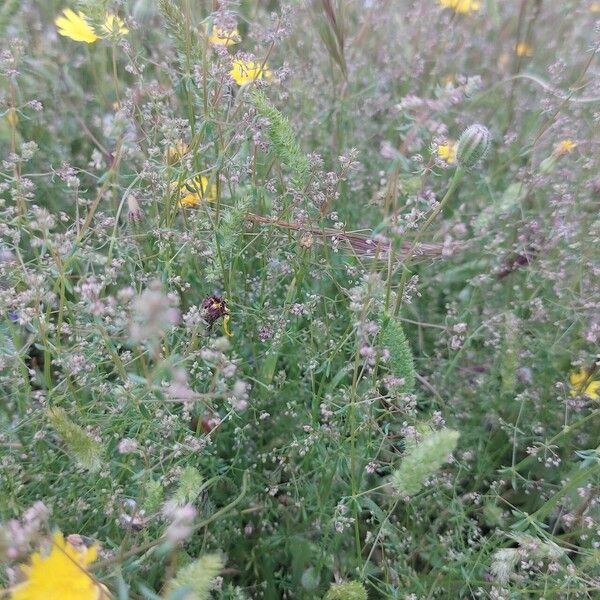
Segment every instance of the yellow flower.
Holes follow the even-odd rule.
[[[454,164],[456,161],[457,143],[449,141],[444,144],[438,145],[437,150],[438,157],[444,161],[448,164]]]
[[[12,108],[9,108],[6,114],[6,119],[8,123],[11,127],[16,127],[19,121],[18,115],[16,109],[11,107]]]
[[[271,79],[272,75],[266,64],[263,68],[262,63],[251,61],[246,61],[238,59],[233,61],[233,66],[230,72],[231,76],[239,86],[255,80],[264,78]]]
[[[195,207],[205,198],[209,201],[215,201],[217,194],[217,190],[215,185],[209,186],[209,179],[205,176],[198,176],[185,182],[178,188],[180,196],[179,203],[180,206],[189,207]],[[173,187],[177,187],[176,182]]]
[[[569,139],[564,139],[557,144],[554,149],[553,154],[558,157],[571,153],[575,149],[577,145],[573,140]]]
[[[225,30],[215,26],[213,26],[209,38],[209,42],[216,45],[222,45],[226,46],[233,45],[239,43],[241,39],[237,27],[230,31]]]
[[[180,140],[167,147],[165,154],[166,160],[168,164],[172,164],[177,162],[186,155],[188,154],[189,150],[188,144],[181,140]]]
[[[89,23],[85,14],[81,12],[76,13],[72,10],[67,8],[63,10],[63,14],[55,19],[55,23],[58,28],[58,33],[63,36],[68,37],[76,41],[84,42],[90,44],[95,42],[100,38]],[[124,35],[130,31],[124,26],[124,22],[117,16],[113,14],[107,14],[104,22],[101,27],[102,35],[109,36],[116,34]]]
[[[460,13],[464,14],[478,11],[480,7],[480,0],[438,0],[442,7],[447,8],[452,8],[456,13]]]
[[[596,13],[600,12],[600,2],[593,2],[590,7],[589,9],[591,13]]]
[[[123,20],[117,16],[113,14],[107,14],[105,21],[101,28],[104,34],[111,36],[116,34],[121,35],[125,35],[130,32],[125,26]]]
[[[93,43],[99,39],[90,25],[87,21],[85,15],[79,11],[77,14],[72,10],[68,8],[63,10],[63,15],[56,18],[55,23],[58,29],[58,33],[63,36],[68,37],[76,41],[88,43]]]
[[[523,57],[529,57],[533,56],[534,52],[533,48],[525,42],[518,42],[515,46],[515,52],[518,56]]]
[[[44,556],[39,552],[33,554],[30,558],[30,565],[22,565],[22,570],[27,578],[24,582],[13,588],[11,600],[98,600],[102,598],[109,598],[105,588],[96,582],[86,571],[86,567],[96,559],[98,549],[94,546],[80,550],[65,541],[61,532],[54,534],[52,548],[49,554]]]
[[[600,381],[596,380],[590,380],[591,374],[587,369],[581,368],[578,372],[574,372],[569,375],[569,382],[572,388],[571,391],[571,396],[584,396],[593,400],[600,400]]]

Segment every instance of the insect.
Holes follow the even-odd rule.
[[[230,337],[234,334],[229,330],[230,312],[225,299],[220,296],[214,295],[206,297],[202,304],[202,316],[206,323],[209,331],[211,330],[213,325],[219,318],[223,317],[223,329],[226,335]]]

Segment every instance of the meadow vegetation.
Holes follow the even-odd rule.
[[[264,600],[589,599],[600,597],[600,217],[600,3],[582,0],[4,0],[0,8],[0,573],[0,598],[19,600]]]

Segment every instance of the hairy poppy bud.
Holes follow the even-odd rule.
[[[491,140],[490,132],[485,126],[478,124],[474,124],[467,128],[461,136],[458,143],[457,154],[458,164],[465,169],[469,169],[475,166],[484,158],[488,151],[490,146]]]
[[[128,210],[128,217],[130,222],[135,223],[140,222],[143,218],[143,212],[139,205],[137,198],[133,194],[129,194],[127,198]]]

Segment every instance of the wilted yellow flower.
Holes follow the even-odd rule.
[[[438,157],[443,160],[448,164],[454,164],[456,161],[457,143],[450,141],[446,142],[446,143],[438,145],[437,150]]]
[[[229,31],[222,29],[216,26],[213,26],[209,38],[209,42],[216,45],[222,45],[226,46],[233,45],[239,43],[241,39],[237,28],[232,29],[234,30]]]
[[[167,147],[165,154],[166,160],[169,165],[178,161],[186,155],[187,155],[190,150],[188,144],[181,140],[180,140]]]
[[[533,56],[534,52],[533,48],[525,42],[518,42],[515,46],[515,52],[518,56],[523,57],[529,57]]]
[[[263,67],[262,63],[253,61],[246,61],[237,59],[233,61],[233,66],[230,72],[231,76],[235,81],[240,86],[252,81],[263,78],[270,79],[273,77],[267,65]]]
[[[113,14],[107,14],[105,21],[101,28],[103,33],[109,36],[116,34],[122,35],[126,35],[130,31],[126,28],[122,19],[117,16]]]
[[[9,108],[6,114],[6,119],[8,123],[11,127],[14,127],[18,124],[19,120],[18,115],[16,109],[11,107],[12,108]]]
[[[457,13],[462,13],[462,14],[479,11],[480,6],[480,0],[438,0],[442,7],[447,8],[451,8]]]
[[[176,182],[173,187],[178,188],[180,196],[179,205],[187,207],[195,207],[205,198],[209,201],[215,201],[217,194],[217,190],[214,184],[209,187],[209,179],[205,176],[199,176],[188,180],[178,187]]]
[[[93,43],[99,39],[91,26],[87,21],[85,15],[81,12],[76,13],[72,10],[68,8],[63,10],[63,14],[55,19],[55,24],[58,29],[58,33],[63,36],[68,37],[76,41],[88,43]]]
[[[564,139],[557,144],[554,149],[553,154],[558,157],[571,153],[575,149],[577,145],[572,139]]]
[[[595,400],[600,399],[600,381],[596,380],[590,380],[591,374],[587,369],[581,368],[578,372],[574,372],[569,375],[569,382],[572,388],[571,391],[571,396],[584,396],[590,399]]]
[[[54,535],[52,548],[49,554],[44,556],[39,552],[34,553],[30,558],[30,564],[22,566],[22,570],[27,579],[12,590],[11,600],[98,600],[109,597],[104,587],[97,583],[86,571],[86,567],[96,559],[97,553],[96,547],[77,549],[66,541],[60,532]]]

